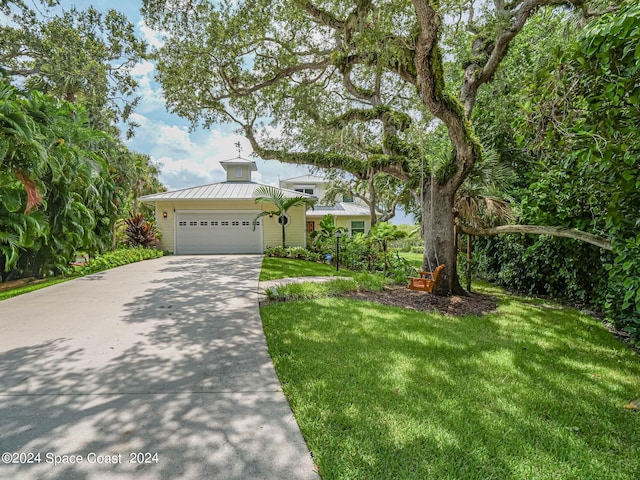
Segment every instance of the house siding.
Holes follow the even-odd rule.
[[[290,222],[285,228],[286,246],[295,246],[306,247],[306,209],[303,205],[302,207],[295,207],[290,209],[287,214],[290,218]],[[270,218],[266,215],[263,219],[263,226],[264,244],[265,248],[282,245],[282,231],[281,226],[278,221],[277,217]],[[269,210],[269,204],[264,204],[265,210]]]
[[[237,210],[258,212],[269,209],[269,204],[256,204],[252,199],[240,200],[228,200],[156,201],[156,221],[161,234],[161,241],[159,248],[171,252],[175,252],[175,239],[176,211],[230,211]],[[305,207],[296,207],[289,210],[290,223],[286,228],[286,241],[288,246],[306,246],[306,241],[305,229],[306,225]],[[264,247],[281,245],[281,228],[276,218],[265,216],[263,220],[263,243]],[[167,218],[163,218],[163,212],[167,212]]]
[[[371,221],[369,217],[365,218],[361,216],[356,216],[344,217],[340,216],[335,219],[336,227],[343,228],[351,234],[351,221],[364,221],[364,225],[365,233],[368,233],[371,227]]]
[[[368,233],[371,227],[371,221],[369,216],[334,216],[334,222],[337,227],[344,229],[351,234],[351,221],[364,221],[365,233]],[[321,217],[313,216],[315,217],[308,217],[307,220],[314,222],[314,231],[320,231],[321,229],[320,225]]]

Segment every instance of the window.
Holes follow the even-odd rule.
[[[233,226],[239,226],[239,221],[232,221],[231,224]]]
[[[353,203],[354,201],[354,197],[346,193],[342,195],[342,201],[346,203]]]
[[[235,166],[234,169],[234,178],[242,178],[243,174],[242,170],[243,170],[241,166]]]
[[[290,218],[286,215],[284,216],[279,216],[278,218],[278,222],[281,226],[282,225],[284,224],[286,227],[289,223]]]
[[[309,194],[311,195],[315,195],[315,191],[314,187],[308,186],[300,186],[293,189],[297,192]]]
[[[198,224],[198,222],[196,221],[190,221],[189,224],[191,226],[197,226]]]
[[[208,222],[206,221],[201,221],[200,224],[200,226],[208,226]]]
[[[353,235],[359,233],[365,234],[365,222],[363,221],[351,221],[351,234]]]
[[[211,221],[211,226],[213,227],[217,227],[219,224],[219,222],[217,221]]]
[[[221,223],[221,226],[229,226],[229,222],[227,221],[223,221],[219,223]]]
[[[185,221],[179,221],[178,224],[180,226],[187,226],[187,222]]]
[[[247,221],[243,221],[242,224],[244,226],[250,226],[251,224],[251,222]]]

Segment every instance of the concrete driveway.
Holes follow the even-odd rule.
[[[257,289],[261,255],[238,256],[174,256],[133,264],[82,278],[0,302],[0,478],[22,480],[167,479],[318,479],[308,450],[282,392],[267,350],[257,305]]]

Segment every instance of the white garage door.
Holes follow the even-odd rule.
[[[209,212],[203,213],[177,212],[177,254],[206,254],[229,253],[262,253],[262,221],[258,220],[254,231],[253,221],[258,213],[221,213]]]

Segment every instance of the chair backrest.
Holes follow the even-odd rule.
[[[441,264],[434,270],[433,274],[433,278],[434,284],[437,283],[439,275],[445,267],[445,264]]]

